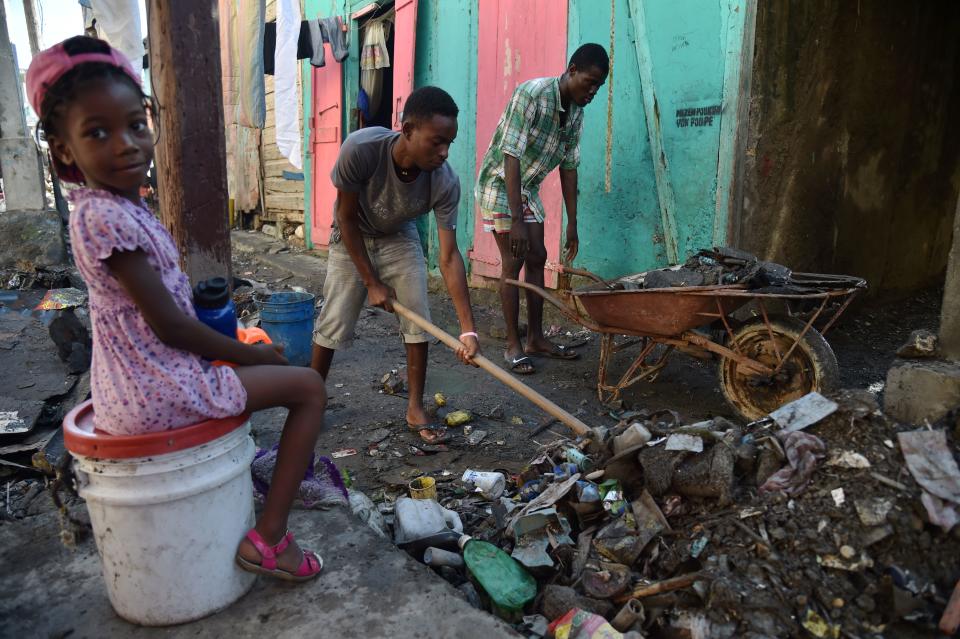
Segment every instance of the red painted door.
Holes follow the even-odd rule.
[[[400,130],[403,106],[407,98],[414,88],[414,67],[416,38],[417,0],[397,0],[395,6],[393,66],[393,91],[392,122],[394,130]]]
[[[342,92],[341,65],[335,62],[329,44],[324,44],[327,63],[324,67],[312,67],[312,90],[310,126],[310,151],[312,155],[312,168],[311,237],[315,246],[325,248],[329,242],[337,192],[329,177],[338,156],[341,138],[343,96]]]
[[[520,82],[539,77],[560,75],[566,66],[567,0],[527,0],[521,4],[511,0],[483,0],[479,5],[477,120],[477,169],[478,173],[498,122],[515,88]],[[562,200],[558,172],[554,171],[544,180],[540,191],[546,214],[544,233],[548,256],[547,285],[555,286],[557,264],[559,260],[562,223]],[[475,216],[474,248],[470,252],[473,274],[488,277],[500,277],[500,257],[492,234],[483,230],[482,218],[478,209]]]

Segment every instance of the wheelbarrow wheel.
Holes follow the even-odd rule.
[[[749,322],[736,329],[727,344],[729,348],[773,369],[796,341],[796,346],[778,373],[773,376],[758,374],[729,357],[721,357],[719,364],[719,383],[726,401],[746,420],[753,421],[761,418],[785,404],[812,392],[829,392],[839,385],[839,368],[836,356],[824,337],[812,327],[800,338],[805,324],[793,318],[779,317],[769,319],[769,326],[761,319]]]

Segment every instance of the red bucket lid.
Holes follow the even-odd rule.
[[[63,420],[64,443],[67,450],[78,455],[103,459],[123,459],[165,454],[187,449],[212,441],[244,425],[249,418],[249,413],[227,418],[209,420],[186,427],[139,435],[113,435],[95,429],[93,425],[94,410],[91,399],[74,408]]]

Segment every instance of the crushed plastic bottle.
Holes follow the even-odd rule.
[[[524,607],[537,596],[537,584],[530,574],[515,560],[508,554],[493,544],[464,535],[459,542],[467,569],[491,601],[493,612],[507,622],[514,623],[522,617]]]

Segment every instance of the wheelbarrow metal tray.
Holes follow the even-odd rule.
[[[724,293],[745,291],[742,285],[729,285],[628,290],[611,290],[603,285],[595,284],[574,290],[572,294],[590,318],[606,329],[618,329],[625,334],[676,337],[689,330],[711,323],[732,312],[750,301],[750,296],[725,296]]]

